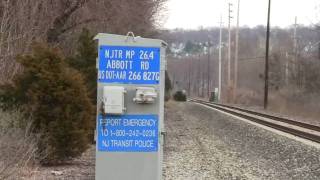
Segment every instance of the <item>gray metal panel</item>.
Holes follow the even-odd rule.
[[[98,105],[101,104],[102,100],[102,92],[103,86],[107,86],[105,85],[112,86],[120,86],[125,87],[125,88],[127,92],[125,96],[125,103],[126,109],[127,109],[125,113],[128,114],[158,114],[159,112],[160,90],[159,86],[142,85],[138,85],[118,84],[108,84],[103,83],[99,84],[98,85],[98,96],[96,97],[101,97],[97,99],[97,103]],[[153,87],[157,90],[158,96],[158,97],[154,103],[152,104],[137,104],[133,102],[133,98],[135,97],[136,88],[138,87]]]
[[[158,157],[158,153],[128,153],[116,152],[112,153],[108,152],[109,153],[105,153],[99,152],[101,153],[97,153],[96,158],[98,159],[96,162],[96,180],[154,180],[158,179],[160,171],[157,166],[158,161],[159,161]]]
[[[96,180],[104,180],[108,179],[113,180],[158,180],[162,178],[163,140],[161,133],[164,129],[163,119],[164,117],[164,86],[165,68],[166,64],[165,59],[165,48],[166,44],[161,40],[153,39],[148,39],[139,37],[134,39],[131,37],[109,34],[104,34],[100,33],[94,38],[99,40],[99,45],[129,46],[144,47],[160,47],[161,51],[160,64],[160,83],[157,85],[117,84],[113,83],[98,83],[97,106],[97,113],[99,113],[100,104],[102,99],[102,92],[103,86],[123,86],[127,91],[125,98],[125,106],[127,109],[125,114],[158,114],[159,118],[158,129],[159,129],[158,152],[104,152],[96,151]],[[158,97],[153,104],[135,104],[133,101],[137,87],[154,87],[157,91]]]

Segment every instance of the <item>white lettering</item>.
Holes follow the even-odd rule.
[[[152,50],[151,52],[140,50],[139,53],[140,55],[139,56],[141,60],[153,60],[154,58],[154,53]]]
[[[121,124],[121,119],[106,119],[105,125],[106,124],[108,126],[120,126]]]
[[[109,147],[109,141],[105,140],[102,140],[102,145],[105,147]]]
[[[101,131],[102,136],[108,136],[108,130],[106,128],[102,128]]]
[[[111,146],[116,147],[132,147],[133,143],[133,140],[111,140]]]
[[[118,59],[122,59],[123,56],[121,55],[123,54],[122,50],[111,50],[111,53],[110,50],[106,50],[105,53],[105,58],[110,59],[114,59],[114,58]]]
[[[105,79],[115,79],[126,80],[126,71],[106,71],[105,74]]]
[[[156,125],[156,121],[152,119],[123,119],[123,125],[126,126],[150,126],[148,127],[154,126]]]
[[[126,59],[132,59],[135,54],[135,51],[131,50],[127,50],[126,53]]]
[[[154,147],[154,145],[153,140],[148,140],[144,141],[140,140],[135,140],[135,146],[139,147],[140,148],[150,148]]]
[[[141,61],[141,70],[149,70],[149,66],[150,66],[148,61]]]
[[[107,63],[107,69],[118,69],[123,70],[128,69],[132,69],[132,67],[133,61],[116,60],[109,60]]]

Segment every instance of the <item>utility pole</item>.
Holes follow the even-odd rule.
[[[200,52],[198,55],[198,81],[197,79],[198,87],[198,97],[200,97],[200,92],[201,78],[201,63]]]
[[[320,44],[318,44],[318,57],[320,61]]]
[[[295,16],[294,32],[294,63],[296,63],[297,59],[297,16]]]
[[[209,99],[210,97],[210,40],[209,38],[208,45],[208,61],[207,66],[208,64],[207,71],[208,71],[207,74],[208,72],[207,77],[207,94]]]
[[[294,50],[293,48],[293,57],[294,55],[293,59],[292,68],[293,73],[297,75],[298,74],[297,71],[298,70],[297,65],[297,17],[295,17],[295,19],[293,39],[294,43],[293,41],[294,48],[293,46]]]
[[[202,96],[200,97],[205,97],[205,71],[203,71],[202,74]],[[205,63],[204,64],[205,66]]]
[[[287,51],[286,53],[286,57],[285,72],[285,82],[287,86],[289,83],[289,60],[288,59],[289,55]]]
[[[233,97],[236,98],[237,92],[238,75],[238,62],[239,46],[239,20],[240,4],[240,0],[238,0],[237,18],[237,22],[236,35],[236,40],[235,40],[236,42],[235,53],[234,76],[234,86]]]
[[[267,109],[268,105],[268,87],[269,71],[269,43],[270,27],[270,10],[271,0],[269,0],[268,3],[268,13],[267,24],[266,41],[266,49],[265,66],[265,84],[264,101],[264,109]]]
[[[221,101],[221,97],[222,85],[221,86],[222,80],[222,23],[223,25],[222,19],[222,15],[220,15],[220,29],[219,44],[219,77],[218,98],[219,102]]]
[[[231,18],[234,18],[231,15],[232,10],[231,9],[232,3],[228,3],[228,30],[229,34],[228,45],[228,90],[231,86],[231,28],[230,24]]]
[[[301,70],[301,66],[298,61],[298,45],[297,28],[298,27],[297,20],[297,16],[295,16],[294,33],[294,50],[293,67],[294,67],[293,70],[297,78],[298,82],[298,88],[300,88],[301,90],[303,83],[303,75]]]
[[[188,95],[191,96],[191,70],[192,72],[190,59],[188,56],[188,62],[187,60],[188,64]]]
[[[195,96],[196,92],[195,91],[195,75],[196,77],[195,71],[195,67],[194,69],[195,65],[195,56],[193,55],[191,55],[192,60],[191,63],[191,68],[190,72],[191,71],[190,73],[192,74],[191,83],[191,90],[192,88],[191,92],[192,96]]]

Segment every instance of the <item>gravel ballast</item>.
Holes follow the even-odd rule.
[[[263,179],[275,179],[288,180],[292,179],[301,180],[305,179],[310,180],[320,180],[320,149],[286,137],[245,122],[231,117],[197,104],[188,102],[179,103],[170,101],[166,104],[165,123],[167,134],[164,152],[163,175],[163,179],[168,180],[198,180],[206,179],[211,180],[236,179],[250,179],[254,180]],[[40,167],[20,179],[33,179],[38,180],[42,179],[55,180],[73,179],[88,180],[94,179],[95,153],[95,146],[91,146],[86,153],[64,165],[52,167]]]
[[[239,120],[202,106],[189,102],[182,103],[174,102],[167,103],[165,124],[167,133],[166,144],[164,152],[164,179],[298,179],[320,179],[320,149],[269,131],[243,121]]]

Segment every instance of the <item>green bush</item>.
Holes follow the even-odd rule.
[[[186,94],[185,93],[181,91],[177,91],[174,95],[174,100],[177,101],[186,101]]]
[[[78,44],[76,53],[74,57],[70,57],[67,61],[69,65],[80,72],[84,77],[89,94],[89,96],[91,99],[93,105],[97,104],[96,103],[97,85],[97,71],[96,67],[97,49],[96,42],[93,40],[94,36],[90,33],[88,29],[83,29],[80,35],[78,40]]]
[[[91,103],[94,109],[96,109],[97,84],[97,71],[96,67],[97,49],[96,42],[93,40],[94,36],[87,29],[83,29],[78,39],[78,41],[76,53],[74,57],[70,57],[67,59],[67,63],[73,68],[77,70],[83,75],[87,90],[88,90],[88,95],[91,101]],[[90,121],[92,128],[90,131],[89,137],[92,141],[90,142],[94,143],[94,135],[95,117],[93,117]]]
[[[57,50],[53,50],[42,45],[37,44],[33,47],[33,51],[31,55],[26,55],[16,58],[23,68],[23,72],[15,76],[14,80],[11,84],[7,84],[0,87],[0,103],[2,103],[4,108],[13,108],[17,106],[22,109],[26,117],[32,117],[34,126],[34,132],[39,133],[41,137],[38,144],[39,152],[43,152],[46,157],[41,157],[43,163],[56,163],[79,155],[86,150],[89,140],[89,131],[93,128],[90,122],[94,111],[86,90],[83,79],[80,73],[73,69],[68,67],[64,59]]]

